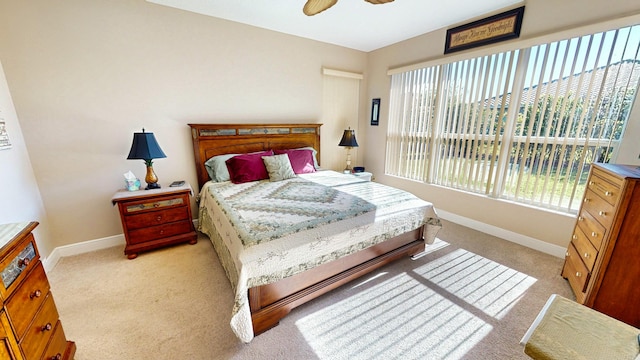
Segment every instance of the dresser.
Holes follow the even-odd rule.
[[[37,221],[0,225],[0,297],[2,304],[0,311],[0,359],[30,360],[35,359],[60,360],[73,359],[76,350],[75,343],[66,339],[45,272],[43,267],[32,231],[38,225]]]
[[[568,281],[576,297],[576,301],[635,327],[640,327],[640,167],[636,166],[592,163],[582,204],[565,258],[562,274]]]
[[[125,190],[118,191],[112,198],[112,204],[117,204],[126,241],[124,253],[130,259],[136,258],[140,252],[147,251],[175,244],[187,242],[194,245],[197,241],[197,234],[193,225],[190,201],[190,195],[192,191],[190,185],[186,184],[182,186],[148,190],[129,191]]]

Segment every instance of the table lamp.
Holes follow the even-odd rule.
[[[354,147],[358,147],[358,143],[357,143],[355,135],[355,131],[350,129],[350,127],[344,131],[342,138],[340,141],[339,146],[346,147],[347,151],[346,167],[343,172],[346,173],[352,173],[351,162],[351,157],[350,150]]]
[[[160,188],[157,177],[153,169],[153,159],[160,158],[165,158],[166,156],[159,146],[155,138],[153,133],[146,133],[143,127],[141,134],[140,132],[134,133],[131,149],[127,159],[141,159],[145,161],[147,170],[145,178],[147,185],[146,190]]]

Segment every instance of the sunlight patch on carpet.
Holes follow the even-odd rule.
[[[297,326],[317,355],[319,359],[422,359],[426,358],[449,359],[460,359],[492,330],[492,326],[429,288],[409,274],[402,273],[367,289],[363,289],[350,297],[326,307],[297,321]]]
[[[530,287],[538,280],[535,278],[463,249],[459,249],[426,264],[414,270],[416,273],[450,293],[496,319],[502,319]]]

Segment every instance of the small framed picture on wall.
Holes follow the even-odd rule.
[[[373,100],[372,98],[371,118],[371,125],[374,126],[378,126],[379,122],[380,104],[380,98],[374,98]]]

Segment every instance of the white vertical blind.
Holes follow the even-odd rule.
[[[616,153],[638,86],[640,75],[640,25],[470,59],[392,74],[390,114],[387,143],[386,173],[390,174],[544,207],[569,211],[579,208],[576,199],[581,199],[590,162],[609,162]]]
[[[533,47],[527,60],[528,65],[519,106],[518,119],[511,148],[510,169],[505,173],[503,197],[527,203],[559,209],[577,210],[591,162],[609,162],[618,147],[631,104],[637,90],[640,67],[638,52],[640,48],[640,26],[635,26],[566,40]]]

